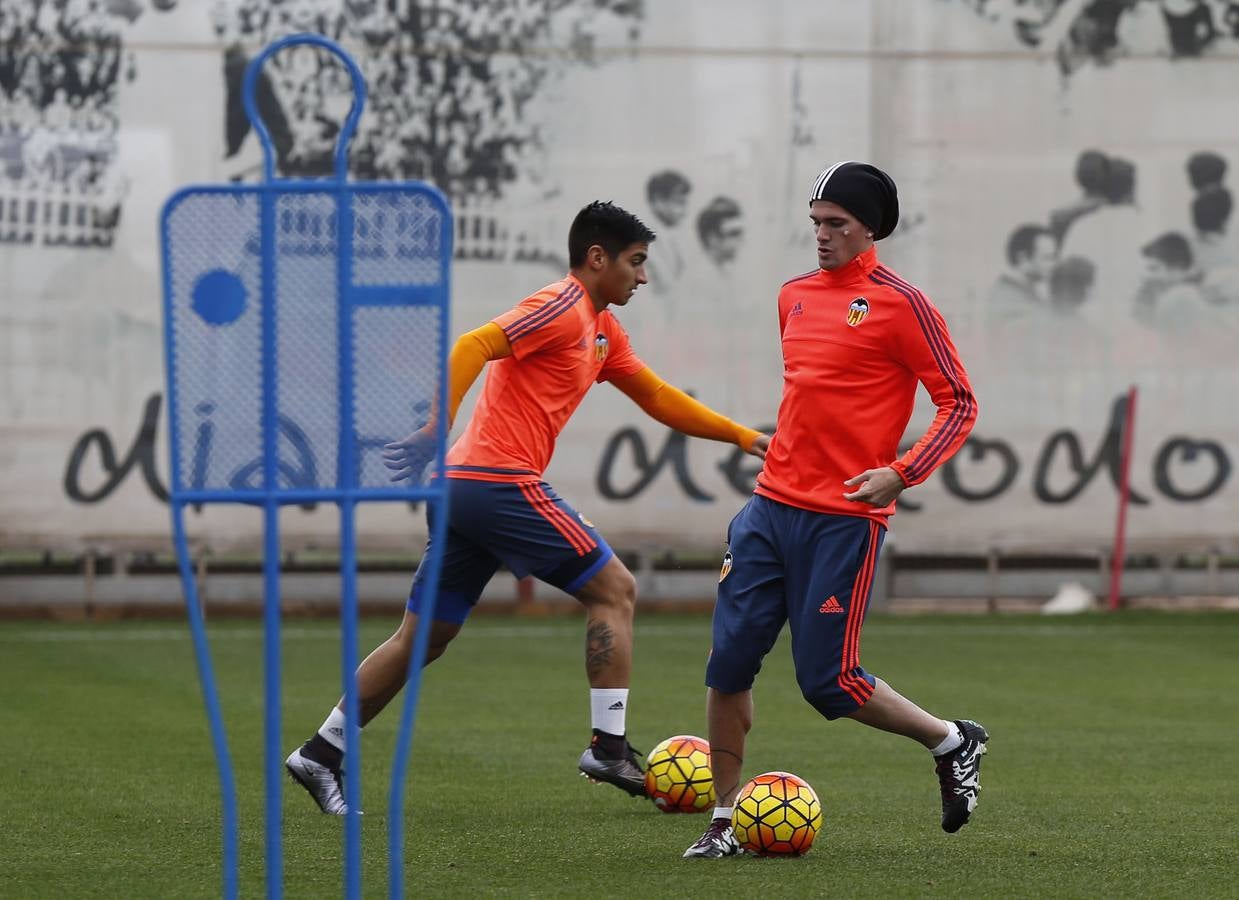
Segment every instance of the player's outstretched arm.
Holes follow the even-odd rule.
[[[664,381],[647,366],[634,374],[613,379],[612,383],[634,401],[651,417],[668,426],[691,436],[706,438],[738,445],[746,452],[764,459],[769,442],[769,436],[750,428],[745,427],[716,412],[687,394]]]
[[[458,337],[448,358],[449,390],[448,425],[449,431],[461,403],[487,362],[509,356],[512,352],[508,339],[500,327],[492,322]],[[420,479],[423,471],[433,457],[438,413],[437,407],[432,412],[429,422],[403,439],[384,446],[382,453],[385,465],[393,472],[391,480]]]

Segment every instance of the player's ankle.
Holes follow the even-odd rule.
[[[301,751],[303,756],[332,770],[337,770],[342,766],[343,753],[320,735],[316,733],[302,746]]]
[[[597,757],[608,759],[620,759],[624,757],[627,750],[626,735],[616,735],[594,728],[592,734],[591,745],[594,749]]]

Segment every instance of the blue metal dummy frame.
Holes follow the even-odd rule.
[[[431,548],[442,548],[446,536],[445,415],[437,418],[435,475],[426,484],[370,489],[358,484],[354,407],[353,311],[366,305],[436,306],[440,309],[436,351],[438,377],[435,393],[438,410],[448,408],[446,369],[452,224],[447,200],[434,188],[421,182],[349,183],[347,175],[347,150],[365,103],[367,86],[356,62],[334,42],[315,34],[297,34],[273,42],[248,64],[243,87],[244,109],[262,145],[264,180],[259,184],[195,186],[176,192],[164,205],[161,222],[171,483],[170,498],[172,526],[203,697],[217,763],[222,803],[223,895],[237,897],[238,837],[236,787],[185,527],[185,507],[190,504],[235,503],[263,506],[264,517],[265,812],[268,898],[282,896],[281,800],[283,756],[280,722],[281,627],[278,510],[283,505],[316,502],[335,502],[340,509],[341,611],[341,659],[347,723],[345,742],[349,776],[345,783],[346,815],[345,896],[353,899],[361,894],[359,701],[355,674],[358,663],[355,507],[365,501],[421,501],[440,511],[431,518]],[[262,485],[261,489],[188,489],[181,467],[181,410],[178,399],[169,218],[186,199],[207,194],[256,196],[260,208],[262,347],[261,389]],[[278,391],[275,206],[278,197],[297,193],[333,194],[337,219],[337,388],[338,462],[335,487],[283,489],[278,482]],[[272,138],[258,111],[255,96],[260,70],[273,55],[293,45],[314,45],[334,55],[349,71],[355,96],[335,147],[333,176],[325,179],[278,179]],[[353,285],[353,214],[350,199],[362,191],[371,195],[413,190],[439,210],[441,278],[434,286],[360,287]],[[436,549],[426,558],[426,597],[411,657],[389,793],[389,895],[403,896],[403,805],[405,777],[441,567],[441,553]]]

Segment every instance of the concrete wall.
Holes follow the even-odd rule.
[[[372,98],[352,155],[359,178],[431,178],[450,194],[459,218],[453,316],[457,331],[480,324],[563,272],[566,223],[583,203],[610,198],[645,217],[659,234],[652,256],[654,280],[620,315],[639,353],[659,373],[737,420],[773,425],[782,378],[773,299],[782,281],[815,265],[804,200],[815,174],[836,159],[874,160],[899,182],[902,225],[879,247],[883,260],[923,288],[944,313],[981,399],[974,441],[928,483],[906,494],[894,531],[904,550],[1097,549],[1109,544],[1115,517],[1118,446],[1115,398],[1138,385],[1131,528],[1137,547],[1235,547],[1239,494],[1235,485],[1239,226],[1221,213],[1239,176],[1239,117],[1232,114],[1239,50],[1230,3],[1209,3],[1213,32],[1164,16],[1158,3],[1119,4],[1112,20],[1099,3],[938,0],[611,3],[481,2],[105,2],[97,6],[14,0],[0,11],[0,152],[0,547],[166,547],[166,468],[157,218],[162,201],[182,184],[256,178],[262,155],[237,106],[237,78],[249,56],[278,35],[308,28],[339,38],[364,66]],[[598,386],[564,433],[547,479],[618,545],[712,550],[755,474],[721,444],[674,441],[614,389]],[[270,67],[268,112],[285,173],[321,173],[349,95],[338,72],[307,51]],[[425,529],[417,511],[391,505],[362,515],[363,549],[417,546]],[[253,545],[261,522],[248,512],[212,510],[191,517],[196,540],[223,549]],[[335,513],[288,509],[283,524],[291,546],[334,546]],[[1054,229],[1062,241],[1009,265],[1008,242],[1025,223]],[[655,205],[647,194],[653,175],[671,170],[685,182],[682,204]],[[933,416],[924,395],[907,433],[913,442]]]

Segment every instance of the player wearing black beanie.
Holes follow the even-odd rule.
[[[890,235],[898,223],[899,209],[896,185],[886,173],[871,164],[849,161],[833,164],[818,175],[810,195],[809,203],[820,200],[833,202],[844,208],[871,231],[876,242]]]

